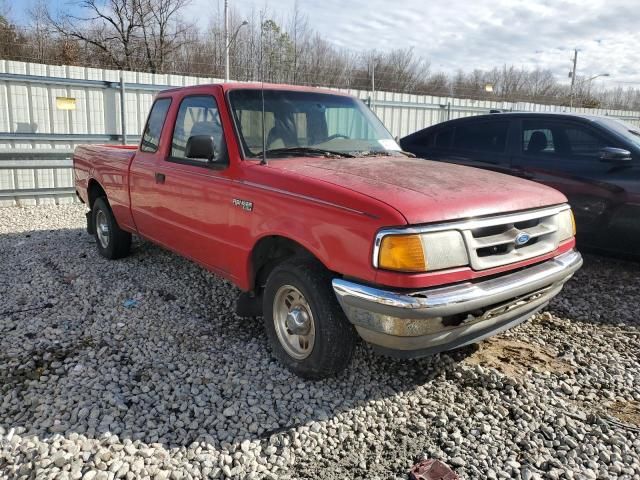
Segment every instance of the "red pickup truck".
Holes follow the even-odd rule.
[[[362,102],[344,94],[316,89],[274,85],[220,84],[164,90],[154,100],[139,147],[96,145],[79,146],[74,153],[75,183],[79,197],[88,205],[87,230],[96,236],[98,252],[111,260],[128,255],[132,233],[170,249],[234,283],[243,291],[238,300],[239,314],[262,317],[275,356],[292,371],[306,378],[321,378],[339,371],[349,364],[358,336],[383,353],[406,358],[427,355],[472,343],[523,322],[547,303],[583,263],[575,248],[573,216],[563,194],[532,182],[484,170],[417,159],[401,151],[391,134]]]

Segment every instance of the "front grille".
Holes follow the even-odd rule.
[[[559,242],[558,238],[557,213],[541,210],[538,217],[535,211],[522,221],[518,217],[506,216],[502,221],[499,217],[483,223],[482,227],[461,230],[467,249],[471,267],[476,270],[480,270],[504,265],[543,255],[556,249]],[[522,240],[521,244],[517,243],[517,239]]]

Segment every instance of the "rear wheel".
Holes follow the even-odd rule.
[[[118,225],[107,201],[105,197],[101,197],[95,200],[92,210],[93,223],[97,247],[100,254],[104,257],[110,259],[116,259],[124,257],[129,254],[131,242],[131,234],[121,229]]]
[[[342,312],[331,286],[331,275],[321,264],[305,259],[297,259],[286,262],[275,268],[267,280],[263,300],[263,310],[265,327],[274,354],[280,362],[299,376],[309,379],[319,379],[338,373],[348,365],[351,359],[357,338],[357,334]]]

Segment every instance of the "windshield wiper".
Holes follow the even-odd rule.
[[[317,155],[331,157],[339,157],[352,158],[356,156],[350,153],[349,153],[311,147],[304,147],[299,146],[295,147],[289,147],[269,149],[265,150],[266,155],[279,155],[283,154],[288,155]],[[254,155],[256,157],[262,157],[264,152],[259,152]]]
[[[366,151],[358,152],[358,156],[364,157],[375,156],[394,156],[394,153],[398,153],[408,157],[414,158],[416,156],[412,153],[401,150],[379,151],[374,150],[372,151]]]

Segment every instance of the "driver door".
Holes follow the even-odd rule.
[[[170,248],[223,274],[229,272],[229,256],[226,250],[229,239],[228,218],[232,201],[229,162],[223,130],[218,109],[218,102],[223,101],[221,96],[210,94],[197,94],[180,97],[176,119],[171,132],[171,143],[166,157],[158,159],[155,172],[155,191],[158,201],[157,213],[165,227],[160,231],[156,231],[157,240]],[[213,160],[186,158],[186,147],[189,137],[198,135],[213,136],[216,156]]]

